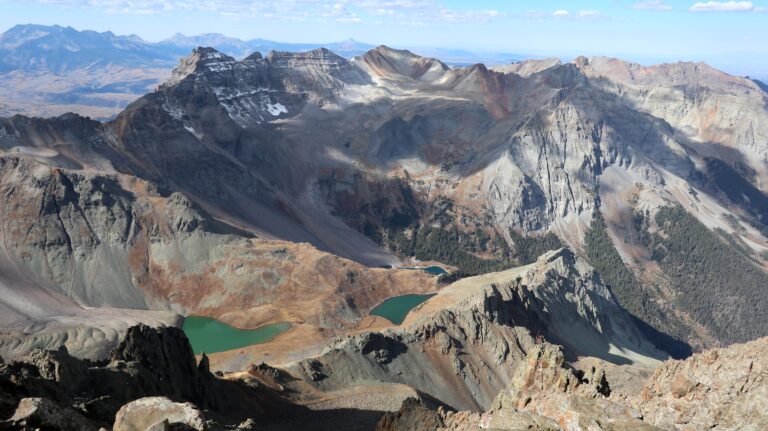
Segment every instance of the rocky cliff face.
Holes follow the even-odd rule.
[[[155,329],[139,326],[131,328],[107,362],[94,363],[73,358],[65,351],[35,351],[19,362],[0,364],[0,425],[13,429],[35,429],[87,430],[113,426],[115,430],[147,429],[155,425],[161,429],[232,430],[343,429],[392,431],[497,429],[502,430],[682,430],[706,428],[719,430],[763,428],[767,420],[761,407],[765,401],[763,374],[766,339],[700,353],[686,360],[663,362],[641,392],[627,397],[614,394],[602,368],[578,370],[569,365],[562,347],[534,340],[523,357],[510,364],[508,384],[483,412],[455,411],[435,403],[434,398],[423,396],[406,400],[399,411],[386,413],[349,408],[307,408],[290,401],[303,397],[281,386],[278,381],[291,385],[284,372],[264,365],[252,374],[217,377],[209,372],[207,357],[196,363],[184,334],[176,328]],[[382,349],[376,353],[381,362],[387,362]],[[365,392],[353,391],[361,402]]]
[[[541,429],[553,429],[576,430],[587,429],[610,430],[652,430],[656,428],[642,422],[642,416],[636,408],[615,402],[610,398],[611,390],[603,370],[591,369],[589,373],[575,372],[565,364],[562,351],[556,346],[543,344],[529,354],[524,363],[519,368],[511,384],[494,401],[492,408],[481,417],[479,422],[498,429],[514,429],[520,422],[533,424]]]
[[[666,361],[648,381],[642,393],[626,398],[612,396],[609,383],[602,371],[593,369],[590,373],[576,372],[565,363],[562,349],[547,343],[535,346],[518,366],[510,384],[494,401],[492,407],[482,414],[429,408],[414,400],[404,403],[399,412],[385,415],[378,424],[377,430],[469,430],[484,429],[517,430],[529,429],[544,430],[626,430],[763,429],[767,419],[760,404],[765,402],[763,360],[767,339],[761,339],[750,343],[705,351],[683,361]]]
[[[294,116],[301,112],[308,100],[318,104],[331,102],[334,94],[349,85],[362,85],[370,82],[370,78],[343,58],[325,49],[319,49],[303,53],[272,52],[266,58],[255,52],[241,62],[210,48],[198,48],[175,69],[171,80],[164,84],[161,90],[166,96],[163,106],[172,117],[180,117],[194,112],[198,106],[188,106],[192,94],[199,100],[201,95],[216,100],[228,117],[240,127],[254,126],[277,119]]]
[[[255,324],[277,319],[318,322],[317,308],[301,317],[289,310],[265,310],[266,301],[281,302],[290,259],[258,252],[264,241],[308,242],[321,250],[371,266],[399,264],[395,249],[418,229],[437,228],[493,239],[493,247],[442,251],[449,256],[497,258],[515,243],[512,235],[554,232],[577,252],[595,210],[602,212],[623,262],[639,275],[648,298],[675,311],[682,296],[674,284],[652,281],[670,278],[669,269],[659,268],[633,224],[636,211],[653,218],[660,208],[678,204],[698,220],[739,243],[758,272],[765,261],[758,254],[768,249],[762,230],[764,188],[761,144],[767,133],[766,93],[750,80],[726,76],[701,65],[685,64],[647,68],[608,59],[579,59],[571,63],[539,62],[490,70],[482,65],[450,69],[438,61],[381,46],[350,62],[322,48],[305,53],[254,54],[240,61],[203,47],[182,61],[167,84],[132,104],[112,122],[100,123],[72,115],[45,120],[16,117],[0,120],[3,193],[13,197],[4,203],[4,259],[14,275],[78,305],[201,311],[221,315],[231,312],[240,291],[248,292],[241,304],[254,312],[246,318]],[[343,322],[325,322],[321,327],[340,328],[359,318],[383,295],[360,292],[389,276],[370,273],[362,287],[331,303]],[[726,340],[703,331],[702,316],[680,313],[679,320],[692,327],[690,338],[703,346]],[[321,298],[330,298],[335,287],[351,284],[344,269],[355,265],[339,260]],[[756,324],[749,334],[764,335],[768,329]],[[390,293],[408,290],[392,281]],[[314,265],[310,279],[324,279]],[[268,274],[274,265],[281,266],[278,276]]]
[[[600,357],[615,361],[655,363],[663,355],[648,344],[634,325],[616,305],[613,298],[590,267],[565,249],[542,256],[538,262],[520,271],[504,273],[494,281],[468,279],[444,289],[413,313],[402,328],[351,336],[330,346],[318,357],[301,362],[298,371],[324,391],[372,381],[387,381],[407,384],[442,401],[457,409],[486,410],[499,392],[508,385],[523,358],[544,338],[567,343],[570,355],[582,354]]]
[[[56,415],[47,413],[70,409],[76,411],[71,417],[79,419],[80,424],[87,424],[84,429],[97,429],[99,425],[112,423],[119,408],[127,402],[149,395],[163,395],[174,399],[191,401],[203,408],[217,408],[233,395],[218,391],[214,377],[207,369],[198,367],[187,340],[179,329],[167,328],[159,331],[145,326],[132,327],[114,352],[107,364],[98,365],[71,357],[66,350],[52,351],[35,350],[21,361],[2,365],[0,373],[4,385],[3,419],[11,416],[8,412],[16,412],[5,425],[34,425],[35,420],[45,422],[54,419]],[[50,429],[79,429],[73,418],[68,422],[37,424]]]
[[[765,351],[768,346],[768,339],[763,338],[746,344],[736,344],[724,349],[714,349],[698,353],[683,361],[669,361],[660,366],[640,394],[638,402],[645,421],[664,429],[720,429],[725,430],[746,428],[761,429],[768,426],[768,416],[763,408],[767,396]]]
[[[133,431],[155,429],[194,429],[199,431],[322,430],[337,428],[353,430],[372,430],[383,413],[380,406],[362,407],[358,395],[356,408],[325,407],[320,409],[307,407],[295,402],[307,396],[287,389],[280,384],[294,380],[283,372],[262,364],[262,373],[215,375],[208,370],[208,358],[204,356],[197,362],[183,332],[176,328],[152,328],[140,325],[131,327],[107,361],[91,362],[74,358],[64,349],[53,351],[36,350],[18,361],[7,363],[0,362],[0,428],[17,430],[46,429],[68,431],[87,431],[107,428],[122,431]]]
[[[423,272],[374,269],[319,251],[310,245],[256,239],[254,233],[221,221],[179,191],[164,195],[153,183],[126,175],[52,166],[74,155],[24,154],[12,153],[0,156],[0,189],[6,198],[0,206],[3,216],[1,235],[3,247],[2,260],[3,315],[0,320],[8,332],[0,335],[0,350],[4,356],[22,356],[34,347],[55,348],[64,342],[73,354],[90,358],[103,358],[129,326],[139,323],[174,325],[179,321],[176,312],[209,314],[241,326],[254,327],[279,320],[337,331],[354,326],[374,305],[393,294],[434,290],[437,280]],[[164,312],[140,311],[150,309]]]

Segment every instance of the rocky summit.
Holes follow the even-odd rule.
[[[167,79],[106,122],[71,113],[45,119],[16,115],[0,119],[0,195],[0,429],[388,430],[630,430],[763,429],[768,321],[768,95],[760,81],[728,75],[700,62],[645,66],[611,58],[540,59],[496,66],[453,64],[380,45],[347,58],[325,48],[233,56],[210,47],[196,47],[167,74]],[[44,42],[75,37],[70,30],[37,28],[0,39],[4,50],[30,54],[3,60],[4,68],[31,61]],[[190,316],[205,317],[246,342],[224,348],[207,342],[225,335],[185,333]],[[93,43],[111,43],[131,52],[147,47],[142,41],[92,33]],[[395,307],[404,319],[394,319],[373,309]],[[241,51],[246,45],[208,35]]]

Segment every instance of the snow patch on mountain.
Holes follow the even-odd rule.
[[[16,146],[10,149],[9,153],[13,153],[37,157],[51,158],[59,155],[59,152],[53,149],[47,148],[37,148],[29,146]]]
[[[282,113],[283,113],[287,114],[288,112],[287,108],[279,102],[274,104],[268,103],[267,105],[267,109],[270,114],[274,116],[278,116]]]
[[[212,90],[216,94],[217,98],[220,102],[246,97],[253,96],[261,93],[271,91],[267,88],[256,88],[244,90],[239,88],[223,87],[213,87]]]
[[[211,63],[204,65],[207,69],[213,72],[219,72],[226,71],[234,69],[236,65],[236,61],[223,61],[219,62]]]
[[[255,124],[260,124],[270,119],[266,114],[276,117],[289,112],[287,107],[281,103],[276,101],[273,103],[269,93],[274,93],[274,90],[260,87],[248,89],[223,87],[213,87],[213,91],[222,107],[226,110],[230,118],[236,122],[239,126],[244,127]]]
[[[163,103],[162,107],[171,117],[178,121],[182,120],[185,114],[183,110],[178,106],[173,105],[168,103]]]
[[[186,125],[184,125],[184,128],[189,132],[195,136],[198,140],[201,140],[204,135],[203,134],[196,131],[193,127]]]

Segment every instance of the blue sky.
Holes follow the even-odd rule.
[[[580,54],[617,56],[645,63],[679,60],[703,60],[734,73],[768,76],[768,1],[622,0],[567,1],[557,0],[520,1],[516,0],[457,1],[453,0],[268,0],[262,1],[240,0],[76,0],[0,0],[0,31],[21,23],[69,25],[79,29],[110,30],[119,34],[136,34],[150,41],[157,41],[179,32],[190,34],[217,32],[244,39],[262,38],[288,42],[326,42],[351,38],[370,43],[404,47],[430,46],[545,55],[572,56]]]

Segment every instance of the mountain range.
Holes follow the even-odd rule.
[[[379,45],[348,59],[326,48],[233,56],[211,47],[195,47],[160,84],[104,122],[73,113],[47,118],[17,115],[0,119],[0,354],[13,365],[0,365],[0,380],[10,395],[0,400],[0,417],[15,426],[33,423],[45,410],[78,420],[70,429],[116,425],[116,429],[139,429],[159,411],[172,411],[198,429],[332,429],[468,429],[669,429],[734,429],[766,425],[764,369],[768,316],[768,91],[758,82],[724,73],[699,62],[644,66],[612,58],[539,59],[492,66],[456,66],[411,52]],[[206,316],[246,330],[284,322],[291,328],[268,342],[194,358],[178,327],[191,315]],[[0,40],[18,74],[20,67],[109,71],[116,63],[99,57],[43,55],[30,54],[66,37],[22,29]],[[396,324],[370,312],[384,300],[407,294],[433,295]],[[140,49],[154,68],[154,50],[134,38],[101,34],[114,51]],[[243,52],[238,42],[209,35],[204,38]],[[440,266],[447,273],[437,277],[413,268]],[[180,35],[167,45],[195,43]],[[80,53],[85,45],[55,45]]]
[[[325,47],[348,59],[366,52],[375,46],[351,40],[334,43],[283,43],[262,39],[242,40],[218,34],[204,34],[193,36],[177,34],[170,38],[156,43],[144,41],[136,35],[120,36],[109,32],[79,31],[71,27],[34,25],[16,25],[0,35],[0,115],[22,114],[48,117],[73,112],[103,120],[112,118],[134,100],[154,89],[169,77],[169,71],[194,48],[201,46],[212,47],[235,58],[243,58],[255,52],[267,53],[273,51],[299,52]],[[521,60],[524,56],[500,53],[472,52],[462,50],[423,48],[419,52],[442,58],[450,64],[464,65],[479,62],[498,64]]]
[[[290,52],[306,51],[323,47],[349,59],[362,54],[376,46],[349,39],[341,42],[325,43],[285,43],[262,39],[243,40],[216,33],[211,33],[188,36],[178,33],[168,39],[157,42],[148,42],[135,35],[119,36],[111,32],[79,31],[71,27],[34,25],[16,25],[0,35],[0,49],[3,53],[0,72],[6,72],[19,69],[28,70],[42,70],[56,72],[85,67],[115,64],[134,66],[150,66],[158,63],[172,66],[192,49],[200,46],[211,47],[236,58],[243,58],[255,52],[285,51]],[[486,52],[473,52],[465,50],[433,48],[422,48],[415,50],[423,55],[439,57],[448,64],[465,64],[483,62],[490,64],[501,64],[522,60],[523,56],[517,54]]]

